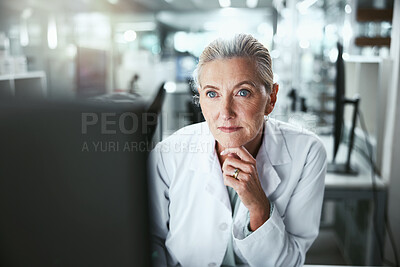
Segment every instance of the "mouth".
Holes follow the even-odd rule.
[[[219,130],[225,133],[230,133],[238,131],[242,129],[244,127],[233,126],[231,127],[218,127]]]

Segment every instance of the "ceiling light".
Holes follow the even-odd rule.
[[[253,8],[257,7],[258,3],[258,0],[246,0],[246,4],[248,8]]]
[[[352,12],[352,9],[350,5],[348,4],[347,3],[345,7],[345,11],[348,15],[349,14]]]
[[[29,37],[27,23],[25,18],[21,23],[20,30],[20,42],[21,46],[25,47],[29,45]]]
[[[124,37],[125,41],[130,42],[134,41],[136,39],[137,35],[135,31],[131,30],[127,30],[126,32],[125,30]]]
[[[165,83],[164,88],[167,91],[165,92],[172,93],[176,91],[176,86],[175,82],[169,81]]]
[[[328,55],[329,55],[330,62],[334,63],[335,62],[336,62],[338,55],[338,49],[335,47],[330,50]]]
[[[310,44],[308,40],[300,40],[299,44],[302,49],[306,49],[310,47]]]
[[[58,43],[57,34],[57,30],[56,21],[53,15],[49,18],[48,25],[47,37],[48,41],[48,46],[50,49],[54,49],[57,48]]]
[[[231,5],[231,0],[219,0],[219,3],[222,8],[230,7]]]

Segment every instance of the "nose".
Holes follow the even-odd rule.
[[[232,99],[229,97],[224,97],[221,102],[220,113],[221,118],[224,120],[228,120],[233,119],[235,115],[233,103]]]

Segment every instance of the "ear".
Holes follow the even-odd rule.
[[[265,112],[265,116],[266,115],[270,114],[273,110],[276,102],[277,100],[277,94],[279,89],[279,85],[276,83],[274,83],[272,87],[272,91],[270,95],[270,99],[266,106]]]

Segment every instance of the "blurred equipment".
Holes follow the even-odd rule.
[[[82,98],[92,97],[104,94],[107,92],[107,67],[109,63],[107,57],[107,52],[104,50],[89,48],[82,47],[78,47],[76,61],[77,59],[77,97]]]
[[[294,88],[292,88],[288,94],[288,96],[291,100],[291,111],[294,112],[298,109],[296,109],[297,98],[298,98],[296,89]]]
[[[135,95],[139,96],[138,95],[138,93],[137,93],[139,88],[138,85],[138,81],[140,77],[139,76],[137,73],[135,73],[130,81],[129,86],[129,93]]]
[[[170,82],[163,82],[160,86],[154,99],[149,103],[147,103],[146,113],[145,115],[146,123],[144,131],[145,131],[147,140],[150,142],[154,136],[157,129],[157,125],[160,124],[159,131],[159,140],[156,141],[161,141],[162,137],[162,118],[158,119],[164,100],[166,91],[168,86]],[[124,92],[112,92],[114,93],[106,94],[90,98],[88,99],[91,101],[103,103],[109,103],[129,105],[134,106],[139,103],[143,103],[144,99],[140,95]]]
[[[27,57],[23,55],[12,55],[10,48],[10,40],[4,33],[0,32],[0,99],[7,98],[22,98],[26,99],[29,98],[43,98],[47,97],[47,82],[46,73],[43,71],[28,72],[28,68]]]
[[[308,109],[305,97],[299,97],[295,88],[292,88],[287,95],[289,99],[290,97],[291,103],[291,111],[294,112],[298,111],[299,110],[302,112],[307,112],[308,110]]]
[[[358,112],[358,108],[360,99],[358,96],[353,97],[353,99],[349,99],[345,97],[345,75],[343,55],[343,47],[338,41],[337,45],[338,51],[338,55],[336,63],[336,84],[335,107],[334,137],[334,147],[332,163],[328,164],[328,172],[340,173],[345,174],[354,175],[358,173],[355,167],[351,166],[351,154],[353,149],[356,120]],[[335,160],[340,144],[342,140],[342,136],[344,125],[344,108],[347,103],[353,105],[353,114],[351,130],[350,129],[349,138],[347,159],[346,163],[336,163]]]
[[[9,39],[5,34],[4,32],[0,32],[0,59],[5,57],[9,55],[10,53],[10,43]],[[0,74],[2,74],[1,69],[0,70]]]
[[[306,103],[306,99],[303,97],[301,97],[300,100],[300,106],[301,104],[300,110],[303,112],[307,112],[308,110],[307,104]]]
[[[192,55],[191,54],[186,52],[187,53],[179,53],[176,58],[176,81],[181,82],[186,82],[187,80],[192,78],[193,71],[195,70],[197,63],[197,58]]]
[[[137,102],[134,109],[129,105],[107,103],[23,102],[0,103],[0,120],[2,127],[0,134],[0,266],[150,266],[150,257],[148,232],[146,163],[147,155],[146,136],[143,131],[145,106]]]

